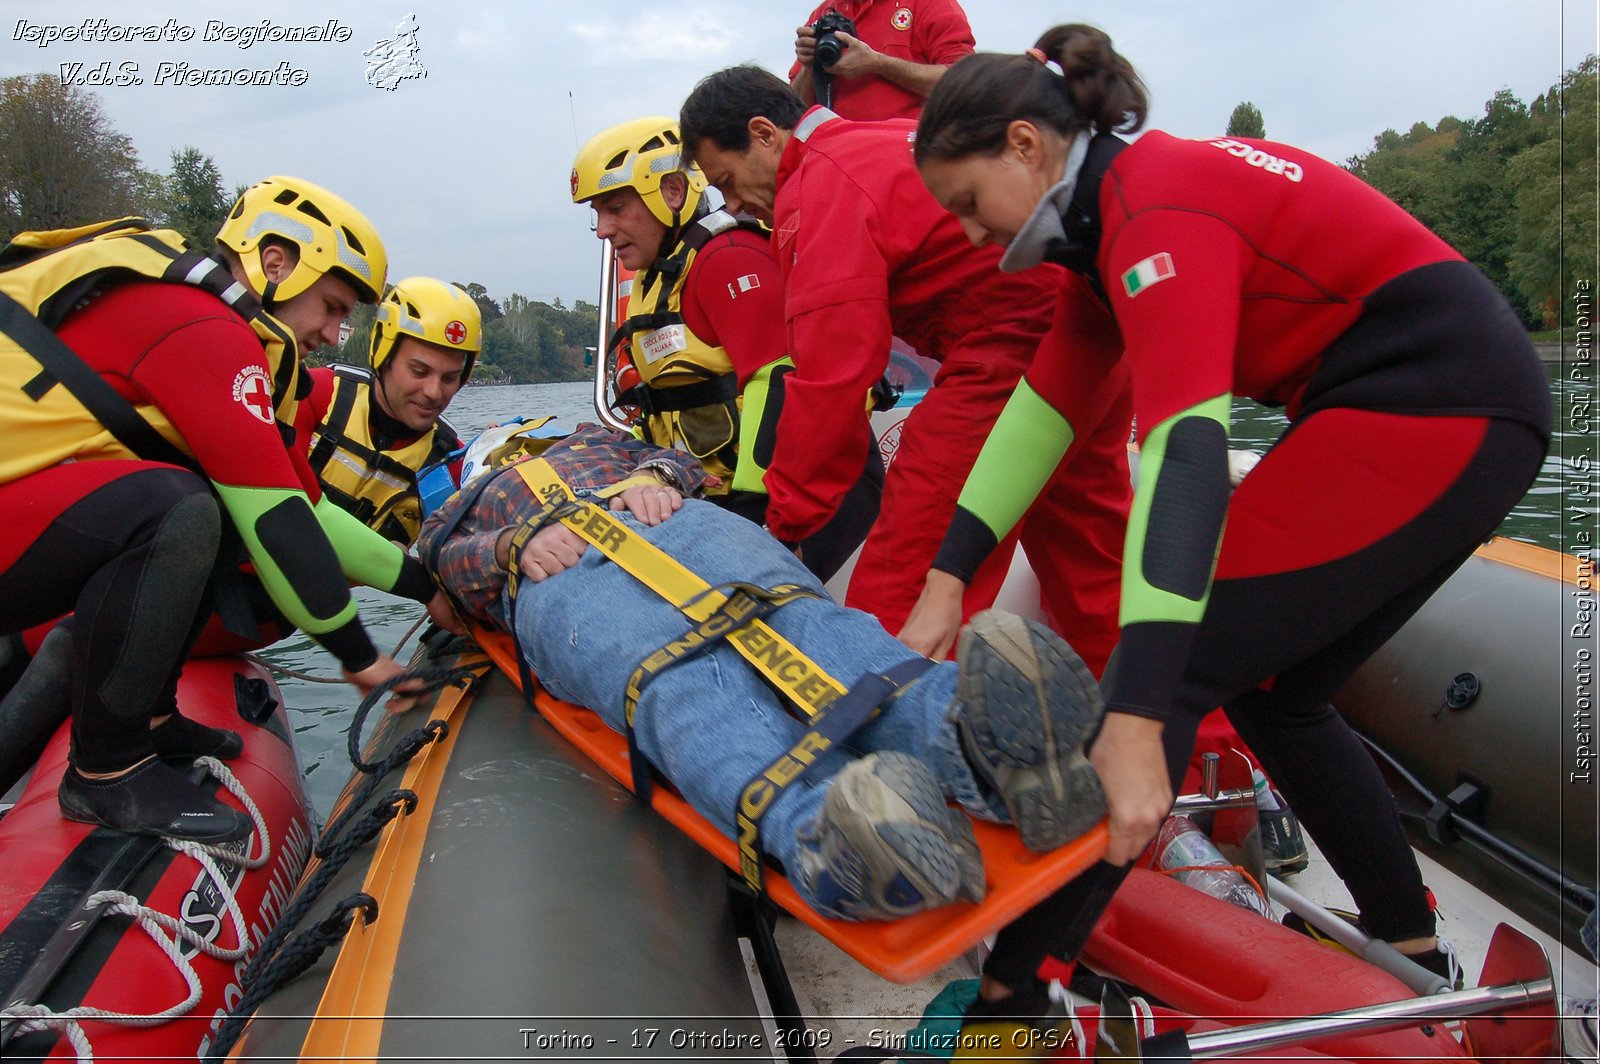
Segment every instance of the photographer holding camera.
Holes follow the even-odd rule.
[[[824,0],[796,32],[796,61],[789,74],[792,89],[807,103],[820,103],[844,117],[864,121],[898,117],[917,118],[926,97],[948,66],[974,51],[974,41],[967,16],[956,0]]]

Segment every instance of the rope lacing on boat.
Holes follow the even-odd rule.
[[[63,1032],[76,1053],[79,1064],[93,1064],[93,1048],[81,1025],[85,1020],[134,1027],[153,1027],[190,1013],[202,996],[200,979],[179,945],[180,941],[198,951],[224,962],[239,961],[250,951],[249,936],[244,916],[229,880],[218,863],[254,870],[263,866],[271,856],[271,840],[264,818],[240,781],[216,758],[204,757],[194,762],[212,775],[244,806],[255,826],[250,839],[260,839],[260,854],[249,857],[250,842],[242,855],[228,848],[163,837],[166,846],[198,862],[224,902],[235,931],[236,947],[221,947],[192,930],[178,919],[144,905],[139,899],[120,890],[103,890],[87,897],[84,910],[100,909],[100,916],[119,915],[131,918],[169,958],[189,988],[185,1000],[155,1013],[124,1013],[84,1005],[58,1012],[40,1004],[15,1003],[0,1011],[0,1018],[18,1021],[18,1035],[53,1030]]]
[[[290,939],[290,935],[352,855],[366,845],[397,815],[414,811],[418,800],[416,793],[398,787],[372,802],[372,798],[386,776],[412,759],[422,749],[450,734],[447,722],[435,719],[398,737],[385,757],[369,763],[360,756],[360,739],[368,712],[396,686],[421,679],[424,687],[418,697],[452,684],[467,685],[484,673],[484,665],[441,669],[425,669],[408,672],[372,690],[361,702],[349,728],[347,750],[353,766],[366,777],[339,814],[327,827],[314,852],[320,864],[302,883],[240,977],[245,992],[216,1033],[203,1059],[208,1062],[224,1060],[254,1011],[280,986],[310,967],[328,946],[341,941],[359,913],[368,925],[378,918],[378,902],[365,892],[355,892],[335,904],[329,916]]]

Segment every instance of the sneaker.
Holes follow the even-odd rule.
[[[1303,871],[1309,866],[1309,851],[1297,818],[1287,807],[1274,810],[1262,810],[1259,814],[1260,836],[1266,871],[1277,876],[1289,876]]]
[[[961,633],[959,644],[958,697],[962,708],[957,723],[964,752],[978,775],[1002,800],[1026,847],[1035,852],[1047,852],[1084,833],[1106,814],[1105,798],[1100,781],[1084,754],[1084,744],[1102,717],[1103,704],[1098,684],[1074,650],[1046,625],[995,610],[978,613]]]
[[[181,773],[152,757],[122,776],[103,780],[89,780],[69,766],[58,788],[58,805],[63,816],[70,820],[112,828],[132,834],[165,837],[210,844],[234,841],[248,837],[254,825],[249,817],[219,801]]]
[[[1449,990],[1462,990],[1465,984],[1465,973],[1453,943],[1440,936],[1434,948],[1415,954],[1404,954],[1407,958],[1429,972],[1445,980],[1449,985]]]
[[[1560,1030],[1564,1060],[1572,1062],[1600,1060],[1600,1026],[1597,1022],[1597,1003],[1595,998],[1582,999],[1562,998],[1560,1010]]]
[[[970,819],[947,805],[940,786],[930,769],[916,758],[894,751],[865,756],[844,768],[831,781],[820,815],[810,828],[800,831],[796,884],[817,911],[828,917],[853,920],[895,919],[951,903],[962,897],[978,902],[984,895],[983,867]]]

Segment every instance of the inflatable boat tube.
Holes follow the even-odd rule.
[[[1350,679],[1334,702],[1349,722],[1442,799],[1466,782],[1475,785],[1482,799],[1463,813],[1499,838],[1593,891],[1597,884],[1597,811],[1593,777],[1593,667],[1599,648],[1593,626],[1593,570],[1567,554],[1497,537],[1479,551],[1435,593],[1417,614]]]
[[[358,891],[375,901],[375,918],[359,917],[337,946],[261,1001],[228,1060],[365,1059],[705,1059],[760,1056],[771,1052],[738,945],[725,871],[705,852],[628,794],[561,738],[478,653],[411,663],[471,669],[465,687],[449,686],[416,710],[384,716],[366,747],[369,763],[436,720],[430,739],[367,798],[366,807],[400,804],[401,812],[337,872],[300,926],[309,929]],[[356,772],[336,807],[325,836],[334,836],[367,777]],[[414,806],[392,797],[396,788],[414,793]],[[314,860],[302,886],[318,879]]]
[[[67,821],[58,811],[56,790],[66,765],[68,734],[63,726],[47,746],[18,802],[0,822],[0,1056],[9,1061],[52,1059],[194,1059],[203,1051],[215,1023],[240,993],[237,973],[279,916],[312,846],[312,829],[301,786],[301,775],[275,685],[259,666],[239,658],[193,661],[186,666],[177,693],[184,714],[207,725],[235,728],[245,737],[244,753],[217,772],[235,779],[229,804],[256,811],[257,832],[248,840],[209,854],[190,844],[177,844]]]
[[[1156,1000],[1182,1012],[1238,1024],[1295,1016],[1305,1016],[1412,998],[1414,993],[1392,976],[1355,957],[1147,869],[1134,868],[1085,945],[1081,958],[1096,970],[1134,985]],[[1369,1035],[1344,1035],[1316,1042],[1312,1048],[1320,1054],[1351,1059],[1455,1060],[1467,1056],[1461,1045],[1440,1026]]]

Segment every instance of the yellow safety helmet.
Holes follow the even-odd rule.
[[[670,228],[677,229],[685,219],[693,217],[707,185],[703,172],[693,164],[686,168],[682,163],[678,122],[672,118],[659,116],[636,119],[613,127],[593,137],[576,155],[571,175],[571,193],[574,203],[582,203],[618,187],[633,187],[653,215]],[[684,173],[688,181],[685,203],[679,211],[670,210],[661,193],[662,177],[675,172]]]
[[[217,234],[217,241],[239,255],[247,276],[265,303],[282,302],[302,293],[331,269],[353,285],[360,301],[376,304],[383,292],[388,262],[382,241],[367,218],[342,198],[310,182],[292,177],[272,176],[247,188],[237,201]],[[298,259],[292,272],[280,282],[272,283],[263,272],[260,253],[263,238],[270,236],[286,240],[298,249]]]
[[[415,276],[396,282],[379,304],[369,346],[369,363],[375,375],[391,356],[401,336],[409,336],[446,350],[464,352],[462,383],[469,378],[482,343],[481,312],[475,301],[461,287],[430,277]]]

